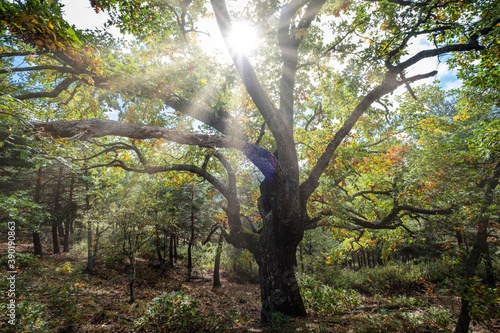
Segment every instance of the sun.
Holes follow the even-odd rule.
[[[233,25],[232,31],[229,38],[229,44],[236,52],[246,54],[248,55],[250,53],[256,48],[258,39],[257,33],[254,27],[249,24],[245,22],[235,22]]]

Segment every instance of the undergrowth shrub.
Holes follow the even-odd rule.
[[[136,321],[136,327],[139,331],[170,332],[184,332],[188,333],[193,332],[223,332],[229,323],[228,319],[224,316],[220,316],[213,314],[203,315],[196,302],[191,296],[187,295],[182,291],[176,291],[169,293],[164,293],[152,300],[145,314]]]
[[[7,317],[8,310],[6,301],[0,304],[0,332],[39,333],[48,333],[53,331],[49,329],[47,314],[47,306],[31,300],[23,300],[16,304],[15,318],[16,320],[14,326],[7,322],[13,318]]]
[[[275,312],[271,314],[270,327],[270,331],[274,333],[287,332],[289,332],[289,325],[288,325],[291,318],[292,317],[282,314],[284,313],[279,312]]]
[[[420,266],[410,265],[403,265],[389,265],[381,266],[371,269],[367,273],[368,276],[366,284],[369,290],[374,292],[401,293],[418,289],[420,285],[420,281],[426,277],[426,273]]]
[[[253,257],[249,251],[241,251],[241,253],[238,257],[234,258],[231,264],[230,273],[228,280],[231,282],[242,284],[251,283],[255,284],[259,283],[258,267]]]
[[[439,261],[434,262],[410,263],[400,263],[398,262],[372,268],[365,267],[356,271],[346,268],[334,267],[315,273],[314,276],[325,284],[344,289],[354,289],[365,294],[402,294],[416,290],[423,291],[427,288],[426,282],[438,283],[444,281],[447,274],[447,270],[443,270],[443,263]]]
[[[355,322],[357,327],[353,332],[360,333],[366,333],[379,332],[383,333],[404,332],[404,333],[411,332],[436,332],[451,333],[454,321],[450,312],[442,308],[436,307],[430,307],[425,309],[420,308],[419,311],[394,311],[380,310],[376,313],[364,316]]]
[[[360,305],[359,294],[355,291],[351,289],[346,289],[334,288],[323,283],[309,276],[303,276],[299,278],[301,293],[304,299],[305,305],[309,311],[313,311],[321,315],[330,315],[352,310]]]

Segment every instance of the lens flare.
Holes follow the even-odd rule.
[[[233,25],[233,29],[230,38],[230,44],[232,48],[236,51],[240,53],[248,54],[256,48],[258,40],[256,30],[250,25],[244,22],[235,22]]]

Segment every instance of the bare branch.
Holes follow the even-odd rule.
[[[364,228],[377,229],[395,229],[403,224],[401,219],[404,215],[408,215],[408,212],[413,213],[427,215],[443,215],[452,213],[454,206],[446,208],[440,209],[427,209],[405,205],[399,206],[394,206],[392,210],[383,218],[377,221],[369,221],[351,215],[350,219],[352,223]]]
[[[60,95],[64,90],[68,89],[71,84],[79,80],[78,78],[66,78],[55,87],[52,91],[38,92],[28,93],[21,95],[19,95],[14,97],[20,100],[25,100],[39,98],[54,98]]]
[[[380,191],[374,190],[366,190],[362,191],[359,191],[355,193],[353,193],[350,197],[351,200],[359,196],[363,196],[366,194],[376,194],[387,195],[391,195],[393,191],[391,190]]]
[[[93,137],[118,136],[136,139],[163,139],[177,143],[202,147],[213,148],[218,147],[244,149],[248,146],[247,142],[239,139],[226,136],[222,136],[201,134],[191,134],[152,125],[142,125],[126,123],[105,119],[93,119],[87,120],[52,122],[34,124],[40,131],[40,135],[45,136],[51,136],[55,138],[69,138],[80,135],[79,140],[86,140]]]
[[[236,121],[231,122],[211,110],[207,108],[204,108],[192,102],[177,95],[159,94],[155,92],[158,97],[167,105],[187,116],[194,118],[226,135],[233,136],[243,140],[247,139],[241,131],[241,129]]]
[[[28,51],[24,52],[16,52],[0,53],[0,58],[14,57],[21,56],[40,55],[50,53],[49,51],[35,51],[29,52],[31,51]]]
[[[205,170],[199,167],[193,165],[183,164],[175,164],[164,166],[149,166],[142,169],[138,169],[133,167],[128,166],[125,162],[117,159],[105,164],[97,164],[87,168],[116,167],[118,167],[124,170],[138,173],[147,174],[153,174],[165,172],[176,171],[184,171],[188,172],[193,173],[203,178],[212,184],[223,196],[227,198],[229,194],[226,186],[223,184],[211,174]]]
[[[38,66],[24,67],[16,68],[4,69],[0,70],[0,74],[4,74],[18,72],[40,71],[43,70],[53,70],[62,73],[80,74],[80,72],[70,67],[60,66],[52,66],[47,65],[43,66]]]
[[[429,4],[432,1],[425,1],[421,2],[408,0],[387,0],[388,2],[404,6],[408,6],[423,7]],[[372,2],[380,2],[383,0],[365,0],[363,1]]]

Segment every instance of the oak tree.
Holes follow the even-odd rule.
[[[229,10],[225,0],[197,1],[90,1],[96,12],[105,11],[110,14],[110,23],[137,37],[124,52],[105,34],[96,37],[70,26],[63,18],[57,1],[46,2],[30,0],[0,4],[4,45],[1,55],[8,80],[5,89],[20,100],[47,106],[53,111],[51,118],[65,121],[39,121],[36,125],[42,137],[94,140],[107,136],[130,138],[132,143],[114,142],[103,147],[103,152],[111,154],[126,150],[138,156],[134,163],[115,158],[105,165],[143,173],[183,171],[194,173],[210,182],[225,199],[229,230],[224,235],[227,242],[252,252],[259,266],[263,321],[269,320],[273,311],[296,317],[307,315],[295,277],[296,251],[306,229],[317,226],[323,215],[309,211],[308,204],[323,179],[334,174],[340,148],[356,130],[355,124],[384,122],[388,95],[401,86],[412,93],[412,83],[437,75],[436,69],[419,67],[425,60],[468,53],[472,59],[486,59],[499,63],[490,51],[498,37],[499,16],[496,1],[427,0],[423,1],[389,0],[346,1],[306,0],[247,2],[243,8],[232,2]],[[230,156],[236,151],[260,171],[260,196],[254,203],[262,221],[260,229],[246,228],[242,221],[237,172]],[[150,159],[134,144],[139,141],[161,140],[200,148],[197,164],[163,163],[161,159]],[[446,207],[400,205],[396,200],[387,215],[374,219],[351,218],[351,222],[363,228],[398,227],[401,215],[408,212],[435,214]],[[207,57],[198,43],[202,35],[202,22],[215,20],[232,62],[231,66],[214,56]],[[237,48],[232,35],[233,23],[245,19],[258,29],[261,37],[253,52],[246,53]],[[67,106],[84,102],[95,113],[83,112],[71,117]],[[99,119],[107,106],[121,110],[120,120]],[[31,66],[15,66],[22,59]],[[419,42],[417,51],[411,47]]]

